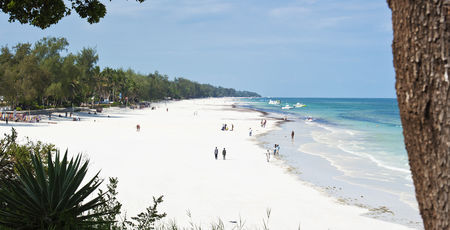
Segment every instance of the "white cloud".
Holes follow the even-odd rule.
[[[140,3],[133,1],[113,1],[106,3],[107,13],[107,15],[120,15],[131,16],[135,16],[143,12],[147,12],[153,10],[155,7],[152,2],[146,1],[142,3]]]
[[[218,1],[205,0],[203,1],[184,1],[181,6],[177,9],[178,12],[182,12],[186,14],[192,15],[205,14],[214,14],[226,12],[231,9],[231,4],[227,3],[223,3]]]
[[[305,7],[293,6],[291,7],[282,7],[271,9],[269,12],[269,16],[281,18],[280,17],[286,18],[284,17],[290,17],[307,14],[307,13],[311,12],[309,11],[311,10]]]
[[[298,0],[294,5],[282,6],[270,9],[268,13],[269,18],[273,19],[273,22],[288,26],[314,28],[318,29],[336,27],[340,26],[354,19],[358,12],[355,13],[356,10],[350,10],[340,11],[336,10],[336,7],[330,7],[335,4],[318,4],[316,0]]]
[[[160,0],[156,0],[146,1],[140,4],[136,2],[130,0],[125,2],[118,1],[114,1],[108,4],[107,9],[111,14],[134,15],[135,16],[144,13],[160,13],[173,16],[179,18],[201,15],[210,15],[223,13],[229,11],[233,6],[229,3],[223,2],[216,0],[180,0],[174,1]]]
[[[322,28],[334,27],[339,25],[343,23],[344,21],[349,20],[352,18],[348,16],[336,16],[338,17],[333,17],[323,18],[319,19],[316,24],[317,27]]]

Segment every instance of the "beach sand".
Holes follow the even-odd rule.
[[[129,217],[134,216],[152,204],[152,196],[165,195],[160,210],[167,213],[166,221],[173,218],[179,225],[188,226],[189,221],[207,228],[220,217],[229,230],[233,225],[230,221],[244,220],[248,229],[262,228],[267,209],[271,210],[269,225],[270,229],[297,229],[299,225],[304,229],[410,229],[404,226],[363,216],[366,209],[341,204],[335,199],[301,181],[277,160],[266,161],[265,150],[258,145],[255,136],[276,128],[276,119],[268,119],[266,128],[260,128],[261,113],[247,110],[232,108],[233,98],[187,100],[167,103],[158,103],[156,110],[145,109],[135,110],[114,108],[105,110],[103,114],[95,115],[80,114],[81,122],[75,122],[56,117],[51,119],[58,124],[22,124],[12,123],[8,126],[1,122],[0,133],[9,133],[12,126],[18,131],[21,141],[26,135],[32,139],[55,144],[64,152],[67,147],[72,155],[82,152],[90,161],[89,174],[94,175],[99,169],[101,178],[119,177],[118,198]],[[220,131],[223,123],[234,124],[234,131]],[[214,149],[217,145],[219,149],[219,160],[214,160]],[[226,160],[222,160],[221,152],[224,147],[227,151]],[[141,127],[140,133],[135,130],[138,123]],[[249,137],[249,128],[253,129],[253,136]],[[192,221],[187,215],[188,209],[192,216]]]

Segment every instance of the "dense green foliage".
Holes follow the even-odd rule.
[[[17,144],[17,133],[13,127],[11,134],[5,134],[4,138],[0,140],[0,180],[12,180],[16,178],[17,166],[21,165],[26,168],[31,168],[32,159],[30,158],[31,154],[39,156],[43,161],[45,166],[47,164],[48,154],[52,155],[56,150],[54,144],[47,144],[40,141],[34,142],[28,139],[24,144]]]
[[[157,72],[147,75],[139,74],[132,70],[105,68],[101,70],[96,64],[98,60],[98,56],[95,50],[90,48],[85,48],[76,54],[70,53],[63,55],[67,51],[68,43],[65,38],[44,38],[32,45],[28,43],[19,43],[11,49],[7,47],[2,47],[0,55],[0,94],[13,108],[20,107],[24,109],[37,109],[52,106],[68,106],[101,101],[106,99],[113,102],[132,103],[142,100],[152,100],[163,99],[168,97],[176,99],[208,97],[222,97],[226,96],[249,97],[257,97],[259,94],[243,91],[238,91],[229,88],[215,87],[208,84],[201,84],[182,78],[175,78],[172,82],[166,75],[162,75]]]
[[[120,222],[116,221],[120,217],[122,205],[118,200],[117,197],[118,192],[117,191],[118,179],[110,176],[109,180],[109,184],[107,184],[107,189],[105,193],[101,188],[98,192],[98,196],[101,197],[101,201],[102,205],[100,205],[89,211],[89,213],[106,213],[106,215],[96,216],[91,217],[91,221],[98,222],[93,228],[97,229],[112,230],[121,230],[126,228],[126,222],[124,221]]]
[[[83,1],[77,0],[68,0],[70,1],[56,0],[51,1],[43,0],[23,1],[11,0],[0,0],[0,10],[9,15],[9,22],[18,21],[23,24],[29,24],[44,29],[60,21],[64,17],[70,15],[73,9],[77,12],[81,18],[87,18],[88,23],[98,23],[106,14],[106,6],[98,0]],[[141,3],[145,0],[136,0]]]
[[[90,194],[96,190],[101,183],[96,176],[84,184],[83,181],[86,175],[88,167],[88,161],[82,161],[81,155],[68,160],[66,152],[61,160],[59,152],[56,152],[54,162],[48,153],[47,165],[42,161],[40,156],[35,154],[31,154],[32,167],[28,168],[19,164],[17,173],[18,181],[2,180],[0,188],[0,203],[3,206],[0,210],[0,225],[13,229],[90,229],[90,227],[98,223],[89,219],[93,217],[105,215],[107,213],[101,212],[90,214],[86,214],[88,210],[91,210],[98,206],[103,204],[101,200],[102,195],[98,196],[87,202],[83,202]]]
[[[163,196],[161,196],[158,198],[153,197],[153,205],[148,207],[145,212],[140,213],[137,217],[132,217],[132,219],[137,222],[135,223],[131,222],[131,226],[135,229],[144,230],[150,230],[155,229],[155,223],[160,220],[166,216],[166,213],[159,213],[157,209],[159,204],[163,202]]]

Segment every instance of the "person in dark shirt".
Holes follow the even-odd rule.
[[[224,161],[226,157],[226,149],[224,148],[222,152],[223,158]]]
[[[216,146],[214,152],[215,157],[216,161],[218,157],[218,149]]]

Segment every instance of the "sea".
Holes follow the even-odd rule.
[[[281,122],[280,127],[257,138],[263,148],[272,149],[274,144],[280,144],[280,159],[287,168],[301,180],[331,196],[336,197],[338,201],[345,205],[354,205],[367,209],[364,215],[386,221],[394,222],[418,229],[423,229],[422,221],[419,213],[403,138],[401,123],[396,99],[387,98],[246,98],[239,101],[238,106],[267,113],[269,117],[287,119],[287,122]],[[280,104],[268,104],[271,100],[280,102]],[[306,106],[300,107],[294,107],[297,102]],[[281,109],[287,105],[294,108],[288,109]],[[294,130],[294,139],[290,137]]]

